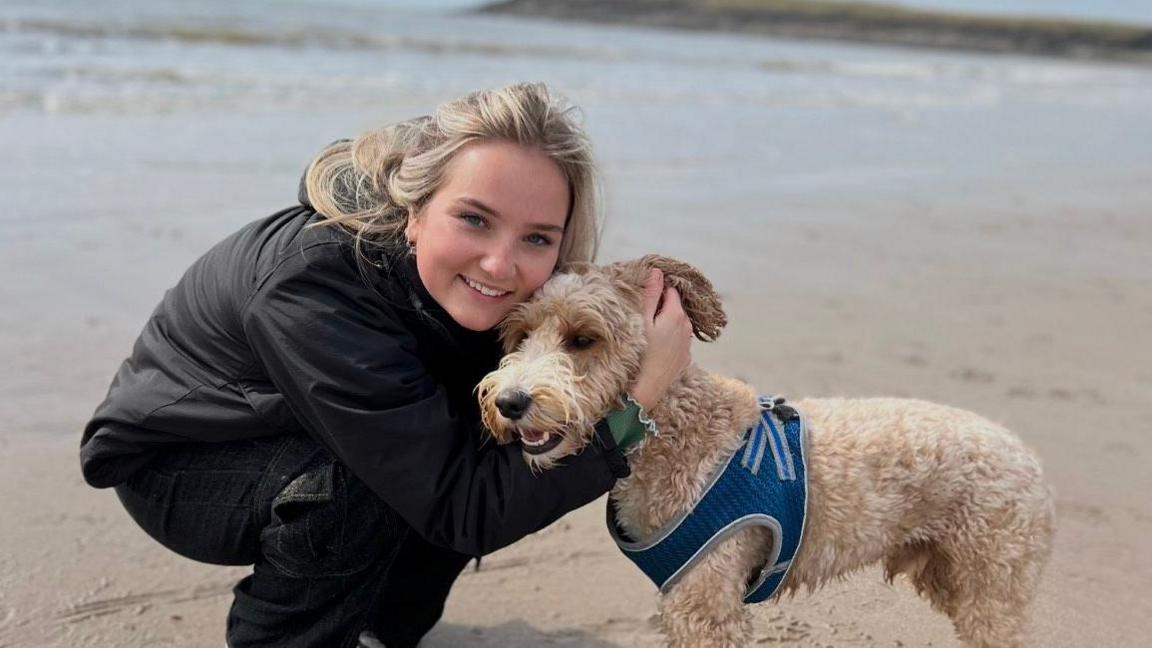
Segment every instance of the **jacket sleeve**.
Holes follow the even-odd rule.
[[[243,311],[243,329],[255,356],[306,429],[428,541],[474,556],[490,553],[550,524],[562,515],[604,494],[627,468],[605,427],[598,426],[598,441],[557,469],[534,475],[524,461],[518,444],[475,448],[475,422],[462,420],[449,407],[445,389],[428,375],[416,353],[415,340],[376,293],[370,291],[337,255],[310,247],[284,262],[255,292]]]

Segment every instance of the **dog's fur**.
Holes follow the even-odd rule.
[[[1000,647],[1021,645],[1027,605],[1034,595],[1051,546],[1053,505],[1037,459],[1011,432],[972,413],[920,400],[880,399],[808,399],[792,403],[807,417],[809,502],[803,541],[781,591],[809,590],[868,565],[883,561],[889,581],[901,573],[939,610],[950,617],[960,638],[970,646]],[[498,441],[560,434],[560,444],[541,454],[525,453],[525,459],[541,471],[591,442],[593,423],[609,411],[636,376],[645,346],[642,306],[643,283],[650,267],[660,267],[669,283],[678,287],[698,338],[713,339],[726,322],[719,301],[708,280],[691,267],[669,258],[650,256],[635,262],[579,268],[551,279],[530,302],[516,308],[501,327],[507,353],[498,370],[487,376],[478,389],[485,422]],[[610,494],[625,532],[636,539],[646,538],[697,500],[709,475],[739,446],[743,432],[758,421],[757,391],[744,383],[706,372],[693,364],[650,412],[661,433],[642,442],[629,457],[633,474],[619,481]],[[750,608],[741,603],[748,577],[766,561],[767,531],[749,528],[722,543],[661,599],[661,626],[671,646],[744,646],[750,638]],[[533,400],[523,417],[513,421],[501,415],[495,399],[508,390],[527,392]]]

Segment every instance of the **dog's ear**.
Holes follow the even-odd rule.
[[[616,263],[608,266],[617,281],[643,295],[643,288],[651,268],[662,270],[665,286],[675,287],[680,294],[683,307],[691,322],[695,336],[702,341],[710,342],[716,339],[727,321],[719,296],[711,283],[699,270],[684,262],[660,255],[647,255],[638,260]]]

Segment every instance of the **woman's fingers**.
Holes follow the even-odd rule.
[[[684,310],[679,292],[675,287],[670,286],[664,290],[663,305],[654,322],[654,326],[660,326],[676,332],[675,334],[691,334],[692,328],[690,320]]]
[[[686,317],[678,290],[673,286],[669,286],[663,290],[663,306],[657,316],[665,316],[675,321]]]
[[[670,286],[665,290],[664,306],[660,313],[657,317],[666,320],[670,330],[670,339],[673,346],[673,352],[679,360],[679,366],[676,372],[677,376],[690,362],[690,354],[692,330],[691,322],[684,310],[680,295],[676,288]]]
[[[645,409],[649,409],[662,398],[667,389],[677,380],[682,372],[691,362],[691,324],[683,309],[678,291],[670,287],[662,291],[663,305],[652,321],[648,333],[648,345],[641,363],[641,367],[636,383],[632,388],[632,395]]]
[[[650,272],[645,284],[644,291],[643,306],[645,317],[645,323],[649,325],[653,322],[660,308],[661,298],[664,292],[663,283],[663,274],[659,269],[653,268]]]

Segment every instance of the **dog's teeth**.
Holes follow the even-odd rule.
[[[550,434],[545,434],[538,440],[533,441],[526,438],[522,438],[522,443],[532,446],[538,446],[542,445],[547,442],[550,438]]]

